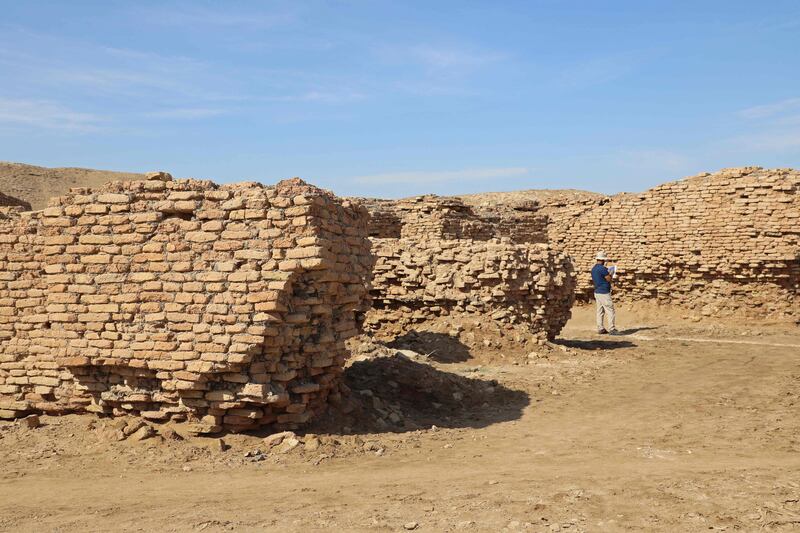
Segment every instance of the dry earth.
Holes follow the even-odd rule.
[[[592,332],[593,309],[579,308],[558,342],[531,358],[483,359],[480,353],[454,359],[396,356],[362,360],[351,365],[346,374],[364,421],[387,409],[402,414],[403,420],[389,427],[364,422],[342,430],[345,420],[323,421],[308,430],[318,435],[319,447],[313,450],[311,434],[300,437],[307,443],[286,454],[268,453],[257,435],[225,435],[226,450],[220,452],[218,439],[119,441],[109,438],[108,423],[87,416],[43,417],[41,427],[29,430],[12,423],[0,424],[0,530],[9,531],[404,531],[617,531],[800,530],[800,387],[800,330],[775,324],[743,325],[687,321],[672,312],[641,308],[621,310],[624,337],[599,337]],[[469,408],[454,409],[453,394]]]
[[[48,168],[25,164],[0,161],[0,191],[13,197],[25,200],[36,210],[45,208],[50,197],[60,196],[67,193],[72,187],[98,187],[110,181],[142,179],[143,174],[79,168]]]

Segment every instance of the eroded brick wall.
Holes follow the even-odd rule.
[[[373,283],[373,308],[366,319],[366,329],[379,338],[390,339],[421,326],[427,321],[440,317],[477,316],[493,323],[526,330],[536,339],[554,338],[568,320],[574,296],[574,275],[571,262],[563,253],[555,252],[545,243],[546,219],[537,215],[531,205],[526,204],[523,216],[508,208],[470,208],[457,199],[428,196],[398,201],[367,201],[375,225],[370,229],[376,261]]]
[[[129,413],[157,420],[188,420],[196,423],[197,431],[250,428],[263,425],[290,426],[303,423],[338,398],[338,381],[346,357],[345,340],[356,334],[369,303],[368,287],[372,265],[365,209],[294,179],[267,188],[253,183],[218,186],[208,181],[176,180],[159,172],[142,181],[112,183],[96,191],[78,190],[55,200],[44,211],[10,215],[0,222],[0,417],[15,417],[30,412],[88,411],[112,414]]]
[[[771,170],[751,167],[724,170],[713,174],[707,173],[662,185],[640,194],[617,195],[573,217],[563,217],[553,223],[550,232],[553,243],[573,257],[578,273],[579,298],[590,299],[592,290],[590,271],[597,250],[604,250],[616,259],[621,271],[615,285],[614,294],[622,299],[646,300],[679,305],[710,317],[737,313],[780,318],[800,318],[800,172],[788,169]]]

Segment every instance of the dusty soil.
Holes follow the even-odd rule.
[[[539,347],[533,356],[483,359],[480,353],[438,358],[388,350],[379,357],[361,354],[347,371],[347,382],[353,392],[347,406],[298,436],[306,443],[283,455],[267,448],[258,435],[226,435],[224,452],[218,439],[156,437],[139,442],[115,440],[112,422],[86,416],[42,417],[43,426],[30,430],[11,423],[0,424],[0,531],[313,531],[322,530],[349,531],[640,531],[760,530],[795,531],[800,527],[800,332],[795,325],[692,322],[663,309],[621,309],[622,337],[597,336],[592,330],[593,309],[580,308],[556,345]]]

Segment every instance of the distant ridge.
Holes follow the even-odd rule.
[[[28,202],[34,210],[42,209],[47,206],[48,201],[51,197],[63,195],[71,188],[80,187],[98,187],[110,181],[126,181],[144,178],[143,174],[79,168],[50,168],[11,162],[0,162],[0,193]]]

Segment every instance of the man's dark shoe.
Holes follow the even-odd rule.
[[[602,329],[597,331],[598,334],[606,334],[609,332],[606,329]]]
[[[622,335],[622,333],[618,330],[615,329],[608,332],[610,335],[617,336]]]

